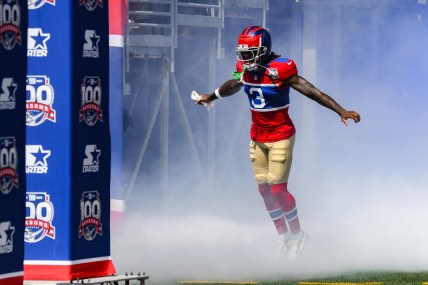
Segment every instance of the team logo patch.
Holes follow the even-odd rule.
[[[100,220],[101,216],[101,203],[100,196],[98,191],[87,191],[82,193],[80,202],[81,218],[79,228],[79,238],[83,236],[86,240],[90,241],[94,239],[98,235],[102,235],[102,225]]]
[[[0,42],[6,50],[12,50],[17,44],[21,45],[22,39],[22,34],[20,29],[21,17],[21,8],[19,4],[19,0],[0,0]]]
[[[47,120],[56,123],[56,112],[53,108],[54,98],[54,88],[50,83],[50,79],[46,76],[27,76],[26,95],[26,126],[37,126],[42,124]]]
[[[0,110],[10,110],[15,109],[16,105],[16,99],[15,95],[18,88],[18,87],[17,83],[15,83],[13,78],[4,78],[1,80],[0,99]]]
[[[55,6],[55,0],[28,0],[28,9],[35,10],[33,9],[38,9],[40,8],[47,3],[48,4]]]
[[[51,38],[49,33],[45,33],[39,28],[29,28],[28,30],[27,55],[29,57],[47,57],[48,53],[47,41]]]
[[[51,154],[51,150],[49,150],[43,149],[43,145],[26,145],[26,173],[42,174],[46,174],[48,171],[48,166],[47,159]]]
[[[95,30],[86,30],[85,33],[85,42],[83,46],[83,52],[82,57],[87,58],[98,58],[99,56],[99,51],[98,44],[100,40],[100,36],[97,35]]]
[[[103,6],[103,0],[80,0],[79,3],[81,7],[83,4],[88,11],[92,11],[96,9],[99,6],[101,9]]]
[[[3,221],[5,222],[0,222],[0,254],[5,254],[13,252],[13,236],[15,232],[15,228],[10,221]]]
[[[278,72],[277,68],[269,68],[269,77],[272,79],[277,79],[278,77]]]
[[[103,115],[101,107],[102,90],[101,85],[101,79],[98,77],[91,76],[87,76],[83,79],[83,83],[81,86],[81,107],[79,117],[80,122],[84,121],[88,126],[93,126],[99,121],[103,122]]]
[[[0,137],[0,190],[1,194],[9,194],[14,188],[18,189],[17,159],[17,155],[16,140],[14,137]]]
[[[97,149],[97,145],[86,145],[85,152],[86,158],[84,158],[83,162],[82,173],[95,172],[99,172],[99,158],[101,154],[101,150]]]
[[[27,192],[26,197],[26,219],[25,223],[26,227],[24,236],[25,242],[32,243],[36,243],[47,237],[55,240],[55,228],[52,223],[54,216],[54,205],[50,202],[50,197],[47,193],[31,192]]]

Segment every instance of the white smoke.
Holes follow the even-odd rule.
[[[350,29],[343,32],[343,47],[339,59],[329,53],[328,58],[347,61],[341,67],[342,75],[331,82],[329,76],[331,68],[326,61],[318,66],[319,80],[314,84],[329,94],[345,107],[358,111],[362,118],[361,123],[344,127],[335,113],[315,104],[315,130],[309,136],[315,140],[310,145],[304,142],[308,129],[301,117],[302,102],[309,99],[291,91],[291,116],[298,130],[289,187],[296,199],[302,227],[309,235],[308,245],[300,259],[293,262],[276,258],[276,232],[257,191],[248,157],[248,145],[249,111],[240,112],[247,104],[244,93],[216,102],[216,177],[215,187],[209,187],[193,169],[188,156],[184,155],[171,162],[171,177],[167,189],[160,190],[161,181],[143,175],[137,187],[142,192],[132,195],[132,206],[119,230],[112,232],[112,255],[119,273],[145,271],[152,280],[250,280],[292,278],[300,278],[372,270],[425,270],[428,263],[428,206],[428,169],[426,161],[428,150],[426,107],[428,102],[426,79],[428,75],[426,53],[427,40],[426,7],[420,4],[421,13],[401,6],[400,16],[389,20],[388,11],[395,11],[392,6],[373,20],[381,31],[374,39],[369,23],[361,23],[361,10],[354,15],[347,9],[347,19],[342,19]],[[195,136],[198,142],[205,142],[208,116],[204,109],[193,106],[189,92],[183,95]],[[220,82],[227,78],[233,68],[233,57],[218,65],[225,70],[219,77]],[[285,41],[272,34],[275,52],[288,56],[280,43]],[[319,35],[326,53],[332,43]],[[356,64],[371,52],[373,61],[364,61],[367,65]],[[197,89],[196,83],[185,81],[186,88]],[[321,16],[318,30],[326,30]],[[184,133],[175,133],[177,139],[183,139]],[[185,151],[177,146],[176,154]],[[239,32],[244,27],[231,27]],[[350,56],[357,53],[359,57]]]

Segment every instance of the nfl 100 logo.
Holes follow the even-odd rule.
[[[103,6],[103,0],[79,0],[79,2],[80,6],[84,5],[84,6],[88,11],[92,11],[96,9],[98,7],[102,8]]]
[[[17,154],[16,139],[13,137],[0,137],[0,192],[3,194],[9,194],[14,188],[18,189],[17,159],[18,161]]]
[[[98,234],[102,236],[101,212],[101,203],[100,196],[98,191],[87,191],[82,193],[80,204],[81,215],[79,229],[79,238],[83,236],[86,240],[90,241],[94,239]]]
[[[38,76],[34,76],[31,75],[27,76],[26,95],[26,126],[37,126],[42,124],[47,120],[56,123],[56,112],[53,108],[54,98],[54,89],[50,82],[50,78],[44,75]]]
[[[101,107],[102,92],[101,81],[100,77],[90,76],[86,76],[83,80],[81,87],[81,107],[79,117],[80,122],[84,121],[88,126],[93,126],[99,121],[103,122],[103,115]]]
[[[0,0],[0,42],[6,50],[12,50],[17,44],[21,45],[22,39],[22,34],[20,29],[21,19],[21,8],[19,4],[19,0]]]
[[[25,223],[26,227],[24,236],[25,242],[31,243],[35,243],[40,241],[46,237],[53,239],[55,239],[55,228],[52,223],[54,216],[54,205],[50,200],[50,196],[44,192],[27,192],[26,197],[26,219]]]

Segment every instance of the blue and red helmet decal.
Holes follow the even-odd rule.
[[[238,45],[244,44],[248,45],[248,48],[257,47],[263,46],[268,48],[270,50],[272,43],[270,33],[265,29],[259,26],[250,26],[243,30],[238,39]]]

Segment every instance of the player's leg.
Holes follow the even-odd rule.
[[[264,144],[251,141],[250,144],[250,156],[253,170],[258,187],[259,192],[261,195],[265,204],[267,211],[268,211],[277,231],[278,235],[282,236],[288,233],[288,228],[284,218],[284,216],[281,205],[272,194],[269,183],[267,185],[268,161],[268,151]]]
[[[269,147],[268,157],[269,163],[269,171],[267,175],[267,180],[271,187],[272,194],[280,204],[291,233],[290,244],[296,241],[294,245],[289,248],[293,255],[298,255],[302,249],[307,238],[307,235],[301,229],[296,203],[294,196],[288,191],[287,184],[292,163],[292,154],[295,140],[295,136],[290,137],[292,138],[270,144]]]

